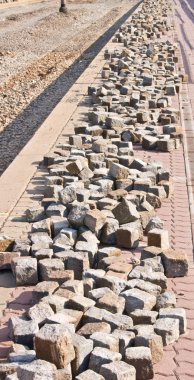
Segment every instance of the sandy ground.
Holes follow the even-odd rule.
[[[1,62],[0,83],[1,85],[12,76],[20,71],[28,65],[46,54],[56,49],[64,53],[64,42],[69,44],[67,48],[71,49],[72,39],[76,37],[79,33],[89,27],[94,28],[97,22],[101,28],[101,20],[106,14],[107,22],[110,22],[110,12],[114,11],[116,13],[122,11],[126,2],[129,6],[129,1],[107,0],[91,0],[88,2],[72,2],[68,4],[69,12],[67,16],[58,12],[59,5],[59,1],[50,0],[42,3],[33,4],[12,9],[1,11],[0,20],[0,48]],[[82,46],[85,42],[84,39],[88,38],[86,33],[83,37]],[[123,7],[119,7],[122,2]]]
[[[0,149],[1,153],[0,162],[0,173],[5,169],[33,134],[73,82],[74,78],[89,64],[91,59],[96,55],[96,49],[102,48],[102,42],[111,37],[111,31],[107,36],[105,32],[114,25],[119,27],[117,20],[128,13],[133,6],[139,2],[135,0],[91,0],[87,1],[75,0],[68,1],[68,15],[59,13],[59,1],[48,0],[43,2],[3,9],[0,13],[0,132]],[[74,70],[64,77],[62,84],[58,79],[73,65],[76,60],[79,65]],[[56,88],[47,91],[58,80],[57,92],[60,86],[60,96],[56,96]],[[101,45],[91,45],[103,35]],[[44,102],[41,104],[42,95],[44,95]],[[90,50],[86,50],[91,46]]]

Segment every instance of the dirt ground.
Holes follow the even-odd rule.
[[[68,0],[68,14],[64,15],[59,12],[60,1],[47,0],[39,3],[24,5],[24,4],[0,10],[0,140],[0,173],[6,168],[43,121],[51,110],[51,97],[55,96],[55,91],[51,93],[47,91],[47,95],[40,109],[40,103],[39,99],[45,91],[81,56],[79,63],[83,67],[83,60],[86,66],[92,56],[95,56],[95,45],[92,51],[86,51],[90,46],[124,15],[136,4],[139,0]],[[65,93],[66,88],[73,82],[73,76],[71,74],[65,76],[62,84]],[[74,69],[74,76],[78,76],[80,68]],[[54,106],[59,99],[55,98]],[[63,90],[60,88],[61,96]]]

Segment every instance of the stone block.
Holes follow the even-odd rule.
[[[116,189],[118,190],[113,190],[108,193],[108,197],[117,201],[121,201],[126,195],[127,197],[127,191],[121,188]],[[117,182],[118,184],[118,181]]]
[[[149,246],[145,248],[142,251],[141,256],[141,260],[143,260],[151,258],[151,259],[156,257],[160,255],[164,251],[161,248],[153,246]]]
[[[86,189],[79,189],[81,190],[76,190],[77,201],[80,202],[84,202],[84,203],[88,201],[90,197],[90,190]]]
[[[0,378],[3,380],[18,380],[17,374],[16,372],[18,365],[17,363],[1,363],[0,366]]]
[[[155,273],[149,272],[151,273],[143,273],[145,272],[139,273],[137,270],[137,277],[136,277],[132,280],[129,279],[134,276],[135,276],[135,273],[136,269],[135,269],[128,275],[129,280],[127,284],[126,289],[131,289],[136,288],[140,290],[148,293],[157,297],[161,292],[161,287],[149,281]],[[143,277],[143,281],[142,279]],[[144,279],[145,277],[145,281]]]
[[[58,295],[67,299],[69,299],[73,297],[74,297],[75,293],[67,289],[61,288],[61,287],[53,294]]]
[[[167,277],[163,274],[165,273],[159,272],[151,272],[150,270],[150,273],[143,273],[142,272],[141,277],[145,282],[149,282],[161,288],[155,288],[156,290],[155,294],[157,295],[161,290],[166,290],[167,288]]]
[[[49,235],[51,235],[51,222],[50,218],[46,218],[48,219],[44,219],[40,221],[33,223],[32,226],[31,230],[33,233],[38,232],[44,232],[48,234]]]
[[[15,242],[13,248],[13,252],[19,252],[21,256],[29,256],[30,254],[31,249],[30,242],[29,240],[15,240]]]
[[[27,364],[20,364],[17,369],[17,375],[19,380],[26,380],[24,379],[33,380],[39,380],[37,379],[46,380],[58,380],[57,371],[56,366],[55,365],[44,360],[36,360],[31,363]]]
[[[37,322],[33,320],[31,321],[24,321],[17,322],[13,330],[13,334],[15,343],[21,344],[27,346],[32,349],[33,347],[33,341],[35,334],[39,332],[38,324]]]
[[[81,148],[82,146],[82,137],[78,135],[73,135],[69,136],[69,144],[72,145],[76,146],[77,148]]]
[[[92,352],[93,348],[93,341],[77,334],[72,334],[71,337],[73,345],[75,352],[75,358],[72,362],[71,364],[72,372],[73,377],[74,377],[79,374],[88,369],[90,354]]]
[[[29,349],[22,352],[16,352],[18,353],[13,352],[9,353],[9,354],[8,358],[9,362],[14,363],[29,363],[35,360],[36,358],[36,352],[33,350],[29,350]]]
[[[45,281],[38,283],[35,287],[32,292],[32,303],[38,303],[40,300],[42,298],[49,295],[53,294],[58,288],[59,287],[58,282],[52,281]]]
[[[97,253],[97,260],[98,262],[104,259],[104,258],[113,257],[117,257],[121,256],[121,250],[115,247],[106,247],[99,249]]]
[[[103,153],[107,152],[107,140],[103,139],[99,139],[99,140],[93,142],[92,147],[93,152],[98,153]]]
[[[120,292],[126,288],[127,283],[125,280],[121,279],[120,278],[116,276],[116,273],[115,274],[115,276],[109,276],[107,275],[99,279],[97,279],[96,284],[97,288],[100,287],[106,287],[110,288],[113,292],[119,295]]]
[[[119,340],[117,337],[107,333],[103,332],[94,332],[91,336],[90,334],[90,339],[93,341],[94,347],[101,347],[106,348],[110,350],[115,352],[119,352]]]
[[[161,200],[156,194],[150,193],[146,193],[146,199],[156,210],[156,208],[160,208],[161,206]]]
[[[146,379],[144,380],[152,379],[154,376],[152,358],[151,354],[151,350],[147,347],[129,347],[131,348],[127,348],[125,356],[125,361],[130,365],[136,368],[136,379],[139,380]]]
[[[114,272],[118,274],[119,273],[128,274],[133,268],[133,264],[131,264],[126,261],[120,262],[118,260],[118,262],[110,264],[107,269]]]
[[[104,277],[106,273],[104,270],[100,269],[89,269],[85,271],[84,270],[83,277],[84,281],[86,279],[92,278],[95,282],[96,284],[96,281]]]
[[[29,222],[36,222],[42,220],[45,216],[45,211],[43,207],[33,207],[35,208],[30,208],[26,210],[25,214],[26,216],[26,220]]]
[[[146,226],[145,230],[145,234],[147,235],[149,231],[150,231],[156,228],[157,229],[163,229],[164,224],[162,220],[157,216],[151,218]]]
[[[109,324],[105,322],[99,322],[97,323],[87,323],[83,326],[77,331],[77,334],[86,337],[84,338],[88,338],[93,334],[97,332],[100,333],[105,333],[109,334],[111,332],[111,328]]]
[[[34,321],[40,325],[44,324],[46,318],[47,318],[54,315],[54,311],[53,310],[50,306],[49,304],[40,303],[35,305],[30,308],[29,309],[27,313],[30,319],[34,320]]]
[[[92,370],[88,369],[90,370],[87,370],[81,373],[80,375],[76,376],[75,380],[92,380],[90,379],[95,380],[104,380],[104,377],[101,375],[97,373]]]
[[[8,321],[8,336],[13,342],[14,338],[14,329],[17,324],[21,324],[23,321],[27,321],[28,323],[29,319],[28,320],[27,316],[11,316]],[[14,344],[13,348],[15,346]],[[17,345],[18,347],[18,344]]]
[[[158,138],[157,137],[146,135],[148,136],[144,136],[142,140],[142,148],[146,150],[155,150],[157,147]]]
[[[57,372],[57,380],[72,380],[72,376],[71,365],[70,363],[66,368],[62,369],[58,369]]]
[[[60,231],[64,228],[68,228],[69,227],[69,223],[67,219],[63,217],[58,215],[59,216],[52,216],[51,218],[51,222],[52,234],[54,237],[58,235]],[[65,207],[64,205],[63,207]]]
[[[156,309],[156,310],[160,310],[162,308],[174,308],[176,305],[176,297],[175,293],[168,291],[165,292],[157,296]]]
[[[123,199],[116,207],[112,209],[112,212],[119,223],[121,225],[136,221],[137,220],[140,218],[139,212],[137,211],[136,207],[132,202],[128,201],[125,199]]]
[[[153,194],[158,197],[162,200],[166,198],[167,196],[166,192],[163,186],[159,185],[161,186],[158,186],[154,185],[156,186],[152,186],[148,189],[148,193]]]
[[[68,186],[67,186],[62,190],[60,191],[59,195],[59,199],[62,203],[63,205],[67,205],[69,203],[74,202],[72,201],[76,200],[76,188],[74,186],[70,185]]]
[[[67,210],[66,206],[61,203],[53,203],[53,199],[46,208],[46,213],[47,217],[54,218],[58,217],[63,218],[67,216]],[[68,227],[68,225],[66,225],[67,221],[66,218],[64,221],[65,227]],[[59,227],[62,225],[57,225],[56,228],[56,233],[57,231],[57,227]],[[48,203],[45,198],[44,202],[46,203],[46,202]]]
[[[95,302],[92,300],[88,298],[84,297],[80,295],[76,295],[68,301],[68,306],[69,308],[81,311],[85,313],[88,309],[95,305]]]
[[[135,338],[135,333],[131,331],[127,331],[118,329],[115,329],[112,334],[112,335],[117,337],[119,340],[119,352],[121,353],[123,360],[125,357],[125,352],[128,347],[134,346]]]
[[[152,184],[152,182],[150,178],[139,178],[134,180],[134,190],[138,191],[142,191],[147,192],[149,188]],[[144,201],[142,205],[141,203],[141,207],[142,211],[147,210],[150,210],[151,208],[150,204],[146,203],[146,201]],[[146,209],[142,207],[143,205],[144,203],[146,207],[147,205]],[[148,208],[149,206],[149,209]]]
[[[152,310],[156,303],[156,297],[153,295],[141,290],[135,288],[133,289],[127,290],[121,293],[121,296],[125,298],[126,303],[125,304],[125,309],[128,315],[132,312],[137,309],[150,310]]]
[[[93,177],[93,173],[91,169],[90,171],[90,168],[86,167],[84,167],[78,175],[79,179],[83,181],[83,182],[87,182],[89,180]]]
[[[14,240],[11,239],[7,237],[1,236],[0,237],[0,252],[11,252],[14,246]]]
[[[108,271],[109,266],[113,264],[117,264],[115,265],[122,263],[122,264],[127,262],[126,261],[125,258],[124,258],[120,256],[119,257],[115,256],[112,256],[105,258],[101,260],[98,264],[98,268],[105,269],[103,270]]]
[[[97,210],[92,210],[88,212],[87,213],[84,219],[84,223],[93,233],[97,233],[101,230],[104,225],[106,221],[106,217],[101,211]]]
[[[119,247],[131,249],[131,248],[135,248],[138,246],[140,237],[138,229],[135,226],[133,227],[130,226],[130,223],[123,225],[116,231],[117,244]]]
[[[112,294],[112,290],[109,290],[111,289],[104,287],[106,288],[99,288],[91,290],[88,294],[88,298],[89,298],[96,302],[106,294],[110,293],[110,297]]]
[[[13,259],[16,258],[16,259],[20,257],[20,252],[11,252],[5,251],[7,252],[0,252],[0,270],[11,270],[11,264]]]
[[[111,313],[115,313],[122,314],[124,311],[125,305],[125,301],[123,297],[119,297],[118,295],[113,292],[110,295],[110,292],[106,292],[108,293],[102,296],[102,297],[98,299],[96,306],[102,309],[105,309],[111,312]]]
[[[155,324],[157,316],[158,316],[158,312],[157,311],[145,310],[137,309],[130,314],[130,315],[133,320],[134,325],[142,324],[146,325],[145,324],[151,325],[149,324]]]
[[[100,370],[100,374],[102,374],[105,380],[136,380],[136,368],[128,364],[123,361],[118,361],[120,362],[113,362],[109,364],[103,364]]]
[[[38,232],[34,233],[31,233],[29,236],[30,239],[32,244],[37,245],[42,244],[42,247],[45,248],[52,248],[53,241],[52,240],[50,236],[45,232]]]
[[[83,164],[80,160],[77,160],[73,161],[67,164],[66,168],[70,174],[71,175],[75,176],[79,174],[79,173],[83,168]]]
[[[54,364],[55,364],[58,369],[66,367],[75,357],[75,351],[73,345],[71,336],[68,330],[65,326],[57,324],[45,324],[35,336],[35,346],[37,358],[40,359],[45,360]]]
[[[68,299],[65,298],[55,294],[53,294],[42,298],[40,302],[40,304],[45,304],[50,305],[50,306],[54,312],[55,313],[60,311],[64,309],[68,303]]]
[[[34,250],[34,246],[33,244],[32,255],[38,260],[36,261],[42,260],[48,258],[52,258],[53,254],[53,250],[49,248],[43,248],[36,250]]]
[[[69,281],[65,281],[61,286],[61,289],[63,289],[76,293],[78,295],[84,295],[84,288],[83,281],[77,280],[67,280]],[[72,298],[71,296],[70,298]]]
[[[77,228],[83,225],[86,214],[89,210],[89,206],[87,204],[83,203],[80,203],[73,205],[71,210],[69,214],[68,215],[68,220],[71,225]]]
[[[76,329],[80,326],[83,315],[83,312],[71,309],[67,309],[67,308],[65,309],[60,311],[60,315],[61,313],[63,314],[65,319],[70,323],[75,325]]]
[[[90,369],[98,373],[100,372],[100,367],[101,369],[102,365],[112,363],[110,362],[120,361],[121,359],[121,354],[116,352],[111,351],[105,348],[100,347],[96,347],[91,354],[89,364],[89,369]]]
[[[141,265],[146,268],[148,272],[149,270],[149,269],[154,273],[160,273],[160,271],[163,275],[164,271],[164,268],[162,264],[162,261],[160,256],[155,256],[157,257],[149,258],[145,259],[141,261]]]
[[[159,312],[159,318],[167,318],[178,319],[179,323],[179,330],[180,334],[182,334],[186,333],[187,327],[186,311],[182,308],[174,308],[170,309],[166,308],[161,308]]]
[[[121,189],[126,191],[129,192],[133,189],[133,181],[129,178],[125,179],[116,180],[115,183],[116,189],[120,189],[119,190]]]
[[[174,150],[175,148],[175,140],[173,139],[158,139],[157,145],[157,149],[160,151],[165,152],[170,152]]]
[[[17,286],[32,285],[36,285],[38,281],[37,262],[36,258],[32,258],[26,257],[28,258],[22,257],[17,257],[19,258],[14,258],[12,261],[12,271],[15,278],[16,284]]]
[[[65,325],[67,329],[68,328],[70,332],[74,333],[77,323],[77,319],[72,316],[67,314],[65,311],[66,310],[62,310],[58,312],[49,317],[49,316],[45,319],[45,323],[48,324],[58,324]]]
[[[161,318],[160,318],[156,321],[154,329],[156,333],[157,334],[161,336],[163,341],[163,345],[166,346],[173,343],[178,340],[179,336],[179,320],[175,318],[168,318],[168,315],[167,317]]]
[[[64,265],[62,261],[63,260],[57,259],[42,259],[44,260],[40,260],[38,264],[38,268],[40,281],[47,281],[51,280],[50,274],[54,272],[64,271]]]
[[[117,231],[119,227],[119,223],[116,219],[112,218],[107,218],[106,222],[103,227],[102,230],[102,232],[100,238],[101,242],[105,244],[112,245],[116,244],[117,241],[116,236],[116,231]]]
[[[55,271],[51,271],[48,276],[48,282],[49,280],[52,281],[57,281],[60,286],[64,281],[65,281],[73,279],[74,275],[73,271],[65,270],[57,271],[53,270]]]
[[[90,265],[89,261],[88,254],[83,252],[78,252],[74,253],[73,251],[73,253],[69,255],[66,261],[66,266],[67,270],[72,271],[73,271],[75,280],[81,280],[84,272],[85,271],[88,269],[89,269]]]
[[[154,365],[155,364],[161,361],[163,356],[163,342],[161,336],[160,336],[156,334],[152,333],[150,334],[146,334],[142,336],[138,335],[135,338],[135,345],[136,347],[140,347],[144,346],[150,348],[152,357],[152,361]]]
[[[102,312],[102,321],[106,322],[106,323],[110,324],[112,331],[113,331],[116,329],[125,330],[129,329],[133,326],[133,322],[131,317],[126,315],[116,314],[114,314],[108,311],[104,310]]]
[[[84,296],[88,298],[89,298],[88,295],[88,293],[92,290],[93,290],[95,283],[95,281],[91,278],[87,279],[85,279],[83,280],[84,286]]]
[[[164,250],[170,249],[169,248],[169,239],[168,232],[167,230],[159,229],[155,228],[148,232],[148,246],[155,246],[163,249]]]
[[[110,167],[109,171],[109,175],[115,179],[117,180],[122,179],[127,179],[129,174],[129,169],[126,167],[117,163],[113,163]]]
[[[124,129],[122,128],[126,126],[125,125],[123,119],[121,117],[111,116],[107,116],[106,121],[106,123],[107,127],[108,127],[114,130],[119,133]]]
[[[162,255],[162,261],[164,266],[165,274],[166,276],[171,278],[174,277],[182,277],[187,275],[188,273],[188,259],[185,251],[181,250],[166,249],[168,250],[163,251],[161,257]]]

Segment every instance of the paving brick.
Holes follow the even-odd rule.
[[[172,355],[171,356],[168,352],[168,355],[164,355],[164,357],[162,361],[154,366],[154,370],[156,374],[162,374],[162,375],[167,377],[168,378],[170,376],[174,376],[174,372],[177,366],[174,360],[175,353]],[[166,365],[166,362],[168,362],[168,365]]]
[[[180,378],[182,380],[182,376],[186,376],[185,375],[193,377],[194,369],[194,363],[182,362],[181,362],[175,370],[175,372],[176,376]]]

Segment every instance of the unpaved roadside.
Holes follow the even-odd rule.
[[[134,0],[91,0],[87,2],[81,1],[69,3],[69,11],[67,15],[59,14],[58,9],[58,1],[54,4],[49,1],[47,5],[40,9],[36,9],[32,12],[17,14],[16,20],[9,16],[7,20],[1,20],[0,28],[0,55],[1,75],[0,98],[0,131],[4,131],[0,134],[0,148],[1,152],[0,165],[0,173],[6,168],[39,126],[52,109],[51,102],[54,107],[61,98],[56,96],[56,87],[49,93],[48,88],[58,81],[57,91],[60,85],[60,95],[61,97],[73,82],[73,74],[76,78],[95,55],[98,44],[93,46],[89,51],[85,51],[121,17],[127,13],[138,1]],[[79,65],[72,68],[74,73],[67,74],[62,82],[56,78],[62,77],[67,69],[71,67],[80,55]],[[40,104],[39,99],[47,90],[44,101]],[[16,23],[14,29],[10,26],[12,22]],[[54,102],[52,97],[57,97]],[[29,24],[25,18],[29,19]],[[111,36],[111,32],[106,38]],[[3,22],[5,27],[1,26]]]

